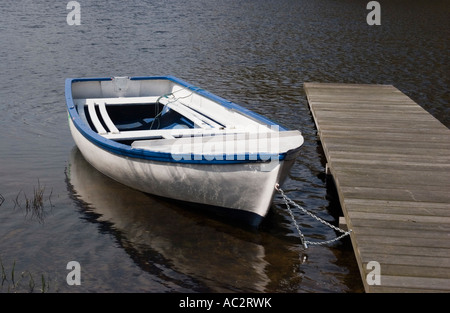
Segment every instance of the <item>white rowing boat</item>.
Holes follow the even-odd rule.
[[[266,215],[272,202],[276,184],[281,185],[287,176],[304,141],[300,131],[290,131],[270,120],[233,103],[171,76],[157,77],[70,78],[66,80],[65,90],[70,129],[74,140],[85,159],[99,171],[123,184],[144,192],[164,197],[206,206],[223,215],[236,217],[256,227]]]

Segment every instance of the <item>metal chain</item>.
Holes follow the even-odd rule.
[[[275,190],[279,192],[283,198],[289,213],[293,221],[301,240],[302,245],[305,249],[308,248],[308,245],[322,245],[332,243],[339,240],[348,235],[353,231],[351,229],[346,231],[331,224],[310,212],[305,209],[286,196],[283,190],[279,187],[279,183],[275,185]],[[305,240],[303,233],[302,233],[298,224],[296,221],[290,206],[290,204],[296,207],[306,214],[315,219],[321,223],[343,234],[331,240],[317,242],[315,241],[309,241]]]

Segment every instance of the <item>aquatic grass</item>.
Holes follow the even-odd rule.
[[[31,219],[35,218],[41,223],[43,223],[46,214],[45,207],[46,209],[44,198],[45,191],[45,187],[41,185],[38,178],[38,185],[33,188],[33,198],[30,200],[24,191],[20,190],[13,201],[14,203],[14,209],[18,207],[25,210],[25,215],[26,217],[30,215]],[[51,199],[53,193],[52,189],[48,197],[48,200],[50,204],[50,209],[54,208]],[[23,209],[22,204],[22,197],[25,202]],[[23,195],[21,198],[21,193]]]
[[[14,275],[15,269],[15,265],[16,263],[14,259],[12,270],[11,273],[11,281],[14,287],[15,283]]]
[[[3,289],[3,287],[7,287],[7,293],[14,292],[20,292],[27,291],[31,293],[35,291],[36,284],[33,276],[30,271],[23,271],[18,279],[16,275],[16,261],[14,260],[10,275],[10,279],[8,279],[8,275],[2,261],[0,257],[1,277],[0,293]],[[50,287],[49,282],[45,278],[43,273],[41,276],[41,285],[40,292],[44,293],[49,291]],[[22,287],[21,282],[28,277],[28,289]]]
[[[6,276],[5,268],[4,268],[1,258],[0,259],[0,264],[1,268],[2,272],[1,270],[2,281],[1,286],[3,286],[6,279],[7,279]]]
[[[30,279],[28,284],[30,292],[33,292],[34,290],[35,285],[34,280],[30,272],[28,272]]]
[[[43,273],[41,276],[41,292],[44,293],[49,291],[50,286],[48,282],[46,283]],[[47,291],[46,289],[47,287]]]
[[[22,192],[22,190],[20,190],[18,194],[17,194],[15,199],[13,200],[14,204],[14,209],[13,207],[14,211],[18,205],[19,208],[21,208],[21,206],[19,201],[19,197]]]

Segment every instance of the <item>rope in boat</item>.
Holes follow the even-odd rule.
[[[351,229],[347,231],[344,230],[331,224],[310,212],[302,207],[286,196],[284,192],[280,187],[278,183],[275,186],[275,190],[279,192],[283,198],[284,202],[293,221],[298,233],[300,237],[301,242],[304,248],[307,249],[309,245],[322,245],[332,243],[339,240],[348,235],[353,231]],[[298,224],[296,221],[290,206],[290,204],[296,207],[306,214],[315,219],[321,223],[341,233],[341,235],[333,239],[324,241],[311,241],[305,240],[303,233],[302,233]]]
[[[156,101],[155,110],[155,116],[151,124],[149,129],[153,129],[154,124],[156,120],[158,121],[158,125],[155,129],[159,129],[160,125],[160,122],[159,118],[162,114],[163,110],[159,110],[159,105],[162,104],[160,101],[162,98],[167,98],[169,102],[165,105],[168,105],[177,101],[181,99],[187,98],[193,94],[192,90],[188,95],[180,97],[175,97],[175,93],[182,91],[187,90],[186,88],[181,88],[183,89],[176,90],[166,94],[164,94],[158,97]],[[172,97],[172,100],[169,99],[169,97]]]

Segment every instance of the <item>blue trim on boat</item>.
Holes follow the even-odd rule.
[[[68,113],[75,126],[82,135],[94,144],[105,150],[118,155],[134,158],[156,161],[176,163],[201,164],[223,164],[254,163],[268,162],[276,156],[264,154],[258,154],[255,161],[255,156],[250,154],[243,155],[234,155],[232,160],[226,159],[229,155],[216,156],[212,161],[202,156],[191,154],[192,155],[181,154],[175,160],[171,153],[155,152],[142,149],[133,149],[129,146],[103,137],[94,131],[87,125],[82,120],[75,107],[72,95],[72,84],[77,82],[94,81],[111,81],[113,78],[67,78],[65,82],[65,94]],[[225,107],[238,111],[245,115],[272,126],[278,126],[280,131],[285,131],[287,130],[274,122],[260,115],[222,98],[192,85],[173,76],[154,76],[150,77],[130,77],[129,80],[168,80],[187,88],[211,100],[219,103]],[[278,161],[285,159],[286,153],[278,154]]]
[[[72,84],[73,83],[75,82],[92,81],[110,81],[113,79],[110,77],[108,78],[75,78],[71,79]]]

